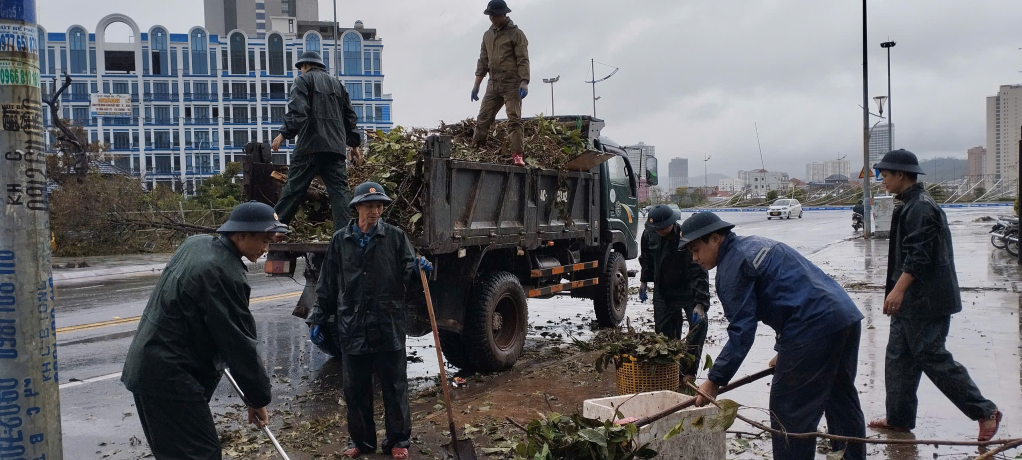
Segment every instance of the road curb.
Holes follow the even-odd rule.
[[[54,282],[59,284],[92,281],[103,279],[114,279],[159,274],[166,268],[166,263],[131,265],[101,269],[53,269],[52,278]],[[265,264],[265,257],[256,262],[246,262],[249,272],[263,272]]]

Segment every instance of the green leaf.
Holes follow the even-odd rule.
[[[732,426],[737,416],[737,412],[740,406],[739,404],[732,400],[725,399],[727,400],[718,400],[717,404],[721,407],[717,415],[712,422],[710,426],[711,429],[717,431],[725,431]]]
[[[842,460],[844,457],[845,450],[841,450],[841,451],[832,452],[827,454],[826,456],[826,460]]]
[[[713,361],[712,357],[708,354],[706,354],[706,358],[703,370],[707,370],[711,369],[713,365]]]
[[[664,435],[663,440],[666,441],[683,432],[684,432],[684,425],[685,419],[681,419],[679,423],[672,428]]]
[[[607,438],[605,433],[592,428],[585,428],[587,429],[580,430],[578,434],[580,438],[586,441],[597,445],[606,448],[607,444]]]
[[[703,416],[699,416],[691,423],[691,427],[697,429],[703,429],[703,428],[705,424],[705,417]]]
[[[420,212],[415,214],[409,219],[409,223],[412,224],[416,223],[418,221],[422,218],[423,214]]]

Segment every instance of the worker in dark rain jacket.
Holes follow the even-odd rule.
[[[292,84],[288,108],[278,134],[272,143],[272,151],[277,152],[281,143],[286,139],[297,139],[288,173],[288,178],[275,208],[282,222],[290,223],[301,204],[314,177],[319,174],[327,189],[331,204],[331,210],[336,232],[349,221],[348,203],[351,196],[348,183],[345,148],[350,148],[353,163],[357,164],[361,159],[359,148],[362,140],[357,128],[358,119],[346,90],[339,80],[328,74],[319,54],[313,51],[305,51],[295,65],[302,73]]]
[[[337,334],[334,338],[342,353],[343,386],[350,440],[343,455],[352,458],[373,453],[377,448],[375,423],[373,417],[373,375],[375,371],[382,387],[386,433],[381,450],[395,459],[408,459],[411,431],[408,395],[405,346],[406,330],[406,295],[421,292],[418,270],[430,273],[434,267],[423,257],[416,258],[412,245],[403,231],[381,220],[385,205],[392,202],[378,183],[367,182],[357,186],[351,206],[358,214],[349,224],[334,234],[327,252],[317,287],[316,303],[307,322],[311,325],[309,338],[315,343],[322,343],[329,330],[328,322],[333,322]]]
[[[490,17],[491,26],[484,34],[479,58],[477,64],[475,81],[471,94],[471,101],[479,101],[480,86],[485,76],[490,75],[487,89],[482,101],[475,128],[474,137],[476,143],[484,143],[489,135],[491,127],[499,110],[504,107],[510,129],[510,150],[514,165],[524,166],[524,127],[521,120],[522,108],[522,100],[527,96],[530,79],[530,64],[528,52],[528,41],[525,35],[506,14],[512,12],[504,0],[490,0],[484,14]]]
[[[219,382],[225,365],[230,370],[246,397],[249,422],[261,427],[269,421],[265,407],[271,402],[270,381],[257,350],[256,322],[249,309],[250,289],[247,279],[247,268],[241,257],[254,262],[267,252],[268,246],[278,232],[286,232],[287,227],[278,221],[272,207],[261,203],[249,202],[236,207],[225,224],[218,229],[220,236],[202,235],[188,237],[177,249],[164,270],[142,314],[138,329],[127,353],[121,380],[133,394],[137,412],[146,437],[155,459],[221,459],[221,447],[208,404]]]
[[[825,414],[830,434],[863,438],[865,425],[855,384],[862,315],[852,300],[838,283],[792,248],[780,242],[756,236],[740,237],[731,232],[732,226],[711,212],[699,212],[681,224],[681,238],[691,252],[694,260],[707,270],[716,267],[716,292],[729,322],[728,339],[700,390],[712,398],[733,378],[753,344],[759,320],[775,330],[777,355],[769,403],[773,428],[793,433],[814,432]],[[809,460],[816,456],[816,439],[790,439],[776,435],[772,438],[774,459]],[[834,451],[845,449],[845,460],[865,460],[865,445],[831,442]],[[700,394],[695,402],[698,407],[710,401]]]
[[[895,150],[887,153],[875,167],[886,189],[905,204],[895,209],[891,227],[884,313],[892,317],[885,360],[886,418],[870,422],[870,427],[907,432],[915,427],[918,402],[916,392],[923,373],[968,417],[979,422],[978,441],[988,441],[997,433],[1002,416],[995,404],[983,396],[963,365],[955,361],[945,345],[949,332],[951,315],[963,310],[955,267],[951,235],[945,214],[917,180],[918,175],[924,173],[913,153],[906,150]]]
[[[690,351],[697,359],[680,370],[683,379],[695,377],[707,333],[706,312],[710,302],[708,282],[708,272],[692,260],[691,253],[680,244],[680,213],[667,205],[657,205],[649,212],[645,229],[641,239],[641,254],[639,259],[641,270],[639,297],[644,302],[648,299],[647,286],[650,281],[655,285],[653,299],[655,327],[656,332],[675,339],[681,339],[683,324],[687,319],[689,330],[686,340]]]

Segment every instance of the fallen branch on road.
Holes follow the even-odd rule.
[[[993,458],[984,456],[998,453],[1011,448],[1022,446],[1022,438],[1015,438],[985,441],[964,441],[930,440],[886,439],[877,439],[843,436],[820,432],[800,433],[790,433],[768,427],[760,423],[738,414],[736,418],[749,424],[774,436],[784,437],[790,439],[800,439],[819,438],[848,443],[895,445],[971,446],[991,446],[996,445],[1001,446],[998,450],[989,452],[976,459]],[[711,403],[720,408],[716,400],[703,392],[696,386],[689,382],[685,383],[700,395],[708,399]]]

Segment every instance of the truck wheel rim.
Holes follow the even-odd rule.
[[[514,299],[511,295],[506,294],[497,300],[492,318],[491,329],[494,342],[497,347],[501,350],[508,350],[514,347],[519,333],[517,325],[520,323],[519,310]]]
[[[614,290],[614,303],[613,307],[615,311],[621,311],[626,303],[628,293],[626,277],[619,271],[615,271],[614,274],[613,284]]]

